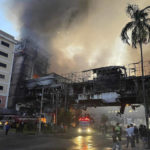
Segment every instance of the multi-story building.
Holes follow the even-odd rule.
[[[8,101],[8,97],[9,93],[10,83],[12,71],[13,60],[14,56],[14,52],[16,41],[13,36],[12,36],[7,33],[4,33],[6,32],[0,30],[0,108],[7,108]]]
[[[13,68],[11,82],[9,94],[8,104],[8,108],[10,109],[14,109],[16,108],[16,104],[21,103],[23,102],[26,94],[25,91],[25,81],[29,79],[35,78],[46,75],[47,74],[48,62],[48,53],[45,52],[47,51],[42,50],[30,39],[25,39],[20,41],[18,41],[16,46],[14,55]]]

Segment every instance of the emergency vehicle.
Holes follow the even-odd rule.
[[[93,132],[92,127],[92,120],[88,117],[80,117],[79,120],[78,133],[81,134],[91,134]]]

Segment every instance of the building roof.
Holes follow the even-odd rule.
[[[15,44],[17,43],[17,40],[15,40],[14,36],[11,35],[1,30],[0,31],[0,37],[1,37],[9,41],[10,41]]]
[[[32,79],[26,80],[27,86],[27,87],[32,89],[32,88],[40,86],[44,86],[51,85],[51,87],[54,86],[56,86],[56,84],[60,86],[61,81],[57,82],[56,80],[62,79],[63,80],[67,80],[67,78],[65,78],[55,73],[50,73],[50,74],[45,76],[34,79]]]
[[[83,72],[94,71],[99,70],[97,71],[102,71],[109,70],[122,68],[120,69],[127,69],[123,66],[107,66],[105,67],[95,68],[83,71]]]

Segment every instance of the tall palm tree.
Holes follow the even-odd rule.
[[[141,64],[142,78],[143,100],[144,100],[145,112],[146,122],[147,128],[149,128],[148,113],[148,109],[145,94],[144,77],[143,57],[143,52],[142,45],[150,42],[150,18],[148,18],[149,13],[150,9],[150,6],[143,8],[145,9],[140,10],[137,5],[133,5],[129,4],[127,7],[126,12],[132,20],[131,22],[128,22],[122,30],[121,34],[121,38],[123,41],[124,42],[130,45],[130,41],[131,43],[133,48],[137,48],[137,46],[138,44],[140,48],[141,58]],[[128,35],[129,31],[131,33],[131,37],[130,39]]]

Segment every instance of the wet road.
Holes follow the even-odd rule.
[[[97,134],[93,135],[86,135],[82,136],[74,135],[68,134],[70,135],[50,135],[46,136],[22,135],[9,134],[7,137],[1,134],[0,137],[0,150],[111,150],[112,143],[111,139],[107,138],[105,139],[101,137],[101,136]]]
[[[72,141],[75,145],[71,147],[70,146],[70,150],[111,150],[112,142],[110,140],[102,138],[101,136],[95,135],[90,135],[86,136],[78,136],[72,139]]]

